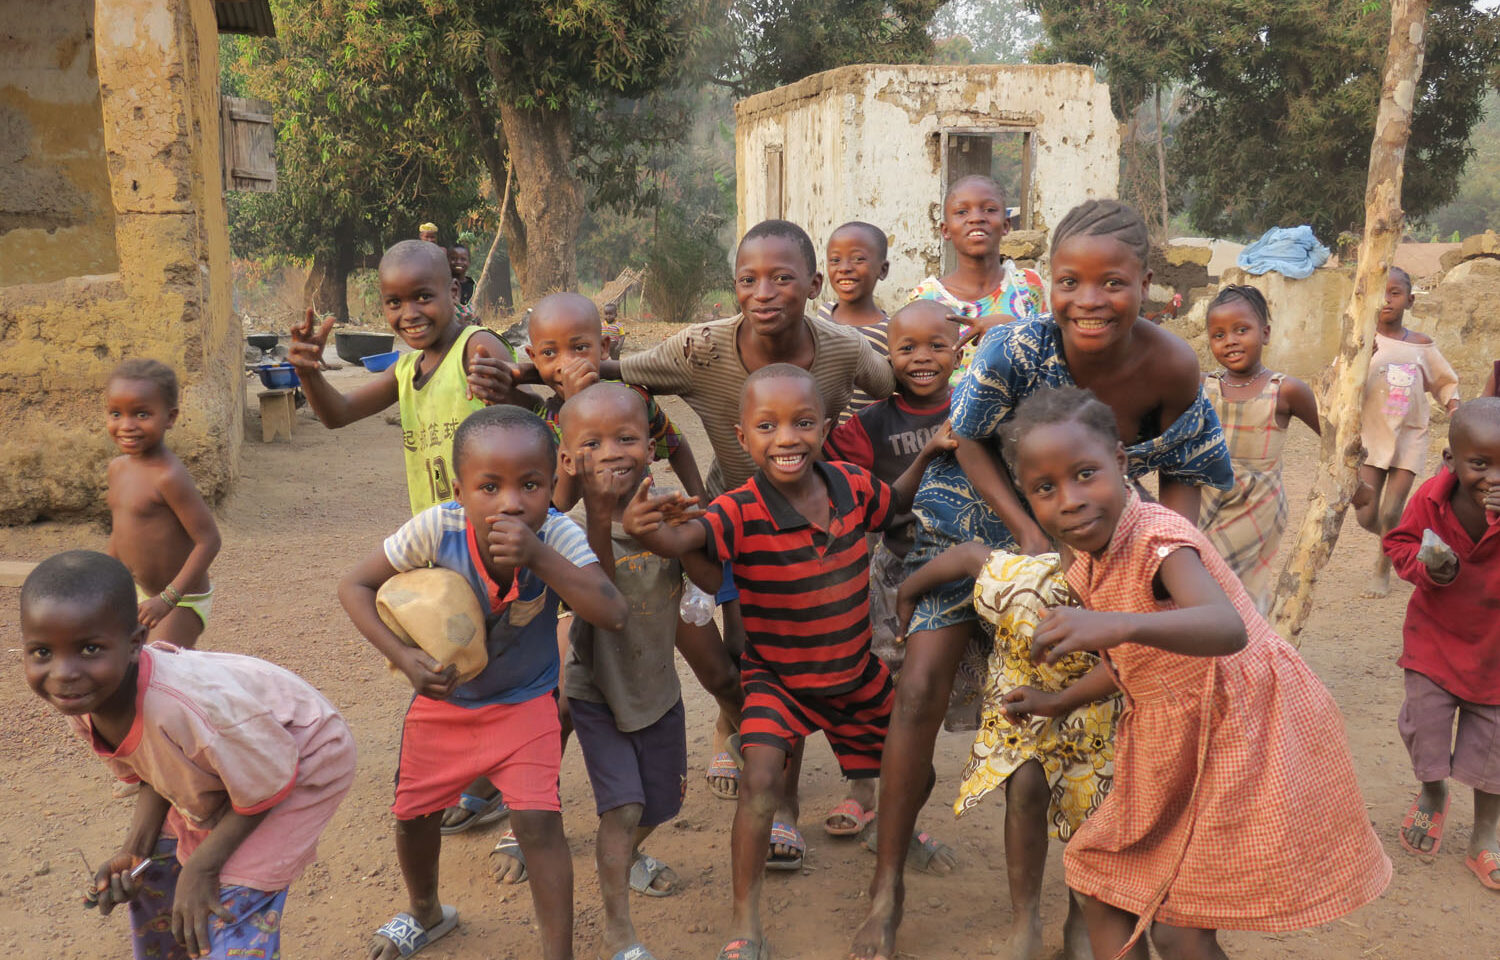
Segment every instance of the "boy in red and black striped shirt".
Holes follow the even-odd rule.
[[[930,440],[916,462],[890,486],[853,464],[818,462],[827,427],[827,413],[815,381],[804,368],[775,363],[753,372],[744,383],[737,434],[759,470],[746,484],[715,499],[694,522],[673,522],[682,516],[683,494],[653,497],[643,484],[623,517],[626,530],[656,553],[673,558],[701,548],[715,561],[732,561],[748,640],[740,674],[746,696],[740,733],[745,763],[732,838],[734,905],[731,939],[719,956],[752,960],[766,955],[757,902],[776,808],[782,794],[787,755],[816,729],[825,731],[845,777],[876,778],[894,695],[889,669],[870,653],[867,532],[880,531],[908,508],[929,458],[951,441],[942,433]]]

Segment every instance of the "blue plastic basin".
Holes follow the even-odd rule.
[[[268,364],[257,366],[255,371],[264,386],[268,389],[291,389],[299,386],[300,382],[294,367],[286,362],[281,364]]]
[[[362,363],[369,372],[380,372],[388,369],[396,362],[399,356],[399,350],[385,353],[369,355],[362,358]]]

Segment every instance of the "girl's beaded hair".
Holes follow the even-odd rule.
[[[1150,249],[1148,228],[1141,215],[1131,206],[1112,199],[1096,199],[1087,201],[1071,209],[1052,233],[1051,252],[1054,256],[1063,243],[1076,236],[1107,236],[1115,239],[1130,249],[1144,268],[1148,263]]]
[[[1269,326],[1271,321],[1267,302],[1262,292],[1253,286],[1235,284],[1222,288],[1206,309],[1211,312],[1218,307],[1236,300],[1245,302],[1263,325]]]
[[[1040,427],[1069,423],[1078,423],[1105,440],[1112,449],[1121,442],[1115,412],[1097,398],[1092,391],[1071,386],[1041,388],[1024,399],[1018,406],[1003,435],[1003,452],[1007,465],[1015,477],[1018,469],[1017,457],[1019,445],[1029,433]]]

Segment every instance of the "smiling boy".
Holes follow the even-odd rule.
[[[872,224],[853,220],[835,229],[829,237],[825,253],[828,281],[837,299],[819,304],[817,316],[821,319],[853,328],[863,335],[881,356],[888,356],[888,316],[874,300],[876,285],[889,273],[888,242],[884,231]],[[844,421],[877,399],[857,389],[840,421]]]

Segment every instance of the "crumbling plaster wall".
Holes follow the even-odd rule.
[[[807,229],[820,249],[835,226],[852,219],[867,220],[885,229],[891,240],[891,275],[878,291],[888,309],[903,301],[906,293],[926,276],[941,272],[942,243],[938,233],[942,197],[941,130],[1031,130],[1035,161],[1030,193],[1036,227],[1051,228],[1075,204],[1092,197],[1114,197],[1117,188],[1119,131],[1109,105],[1107,86],[1096,81],[1091,70],[1078,65],[1026,66],[854,66],[828,71],[736,103],[737,194],[740,232],[767,217],[767,148],[781,147],[784,173],[784,216]]]
[[[229,487],[241,437],[240,336],[230,313],[227,221],[222,192],[219,154],[217,29],[210,0],[94,0],[92,39],[118,270],[100,275],[38,276],[34,282],[0,286],[0,416],[8,426],[0,445],[0,523],[103,513],[104,468],[114,451],[103,429],[102,392],[109,371],[125,357],[150,356],[173,365],[182,381],[181,417],[168,439],[208,498],[215,499]],[[0,0],[0,14],[8,23],[77,9],[71,4],[39,7],[26,0]],[[45,57],[48,50],[22,44],[16,56]],[[69,27],[84,37],[91,24],[74,19]],[[0,103],[15,84],[0,85]]]

